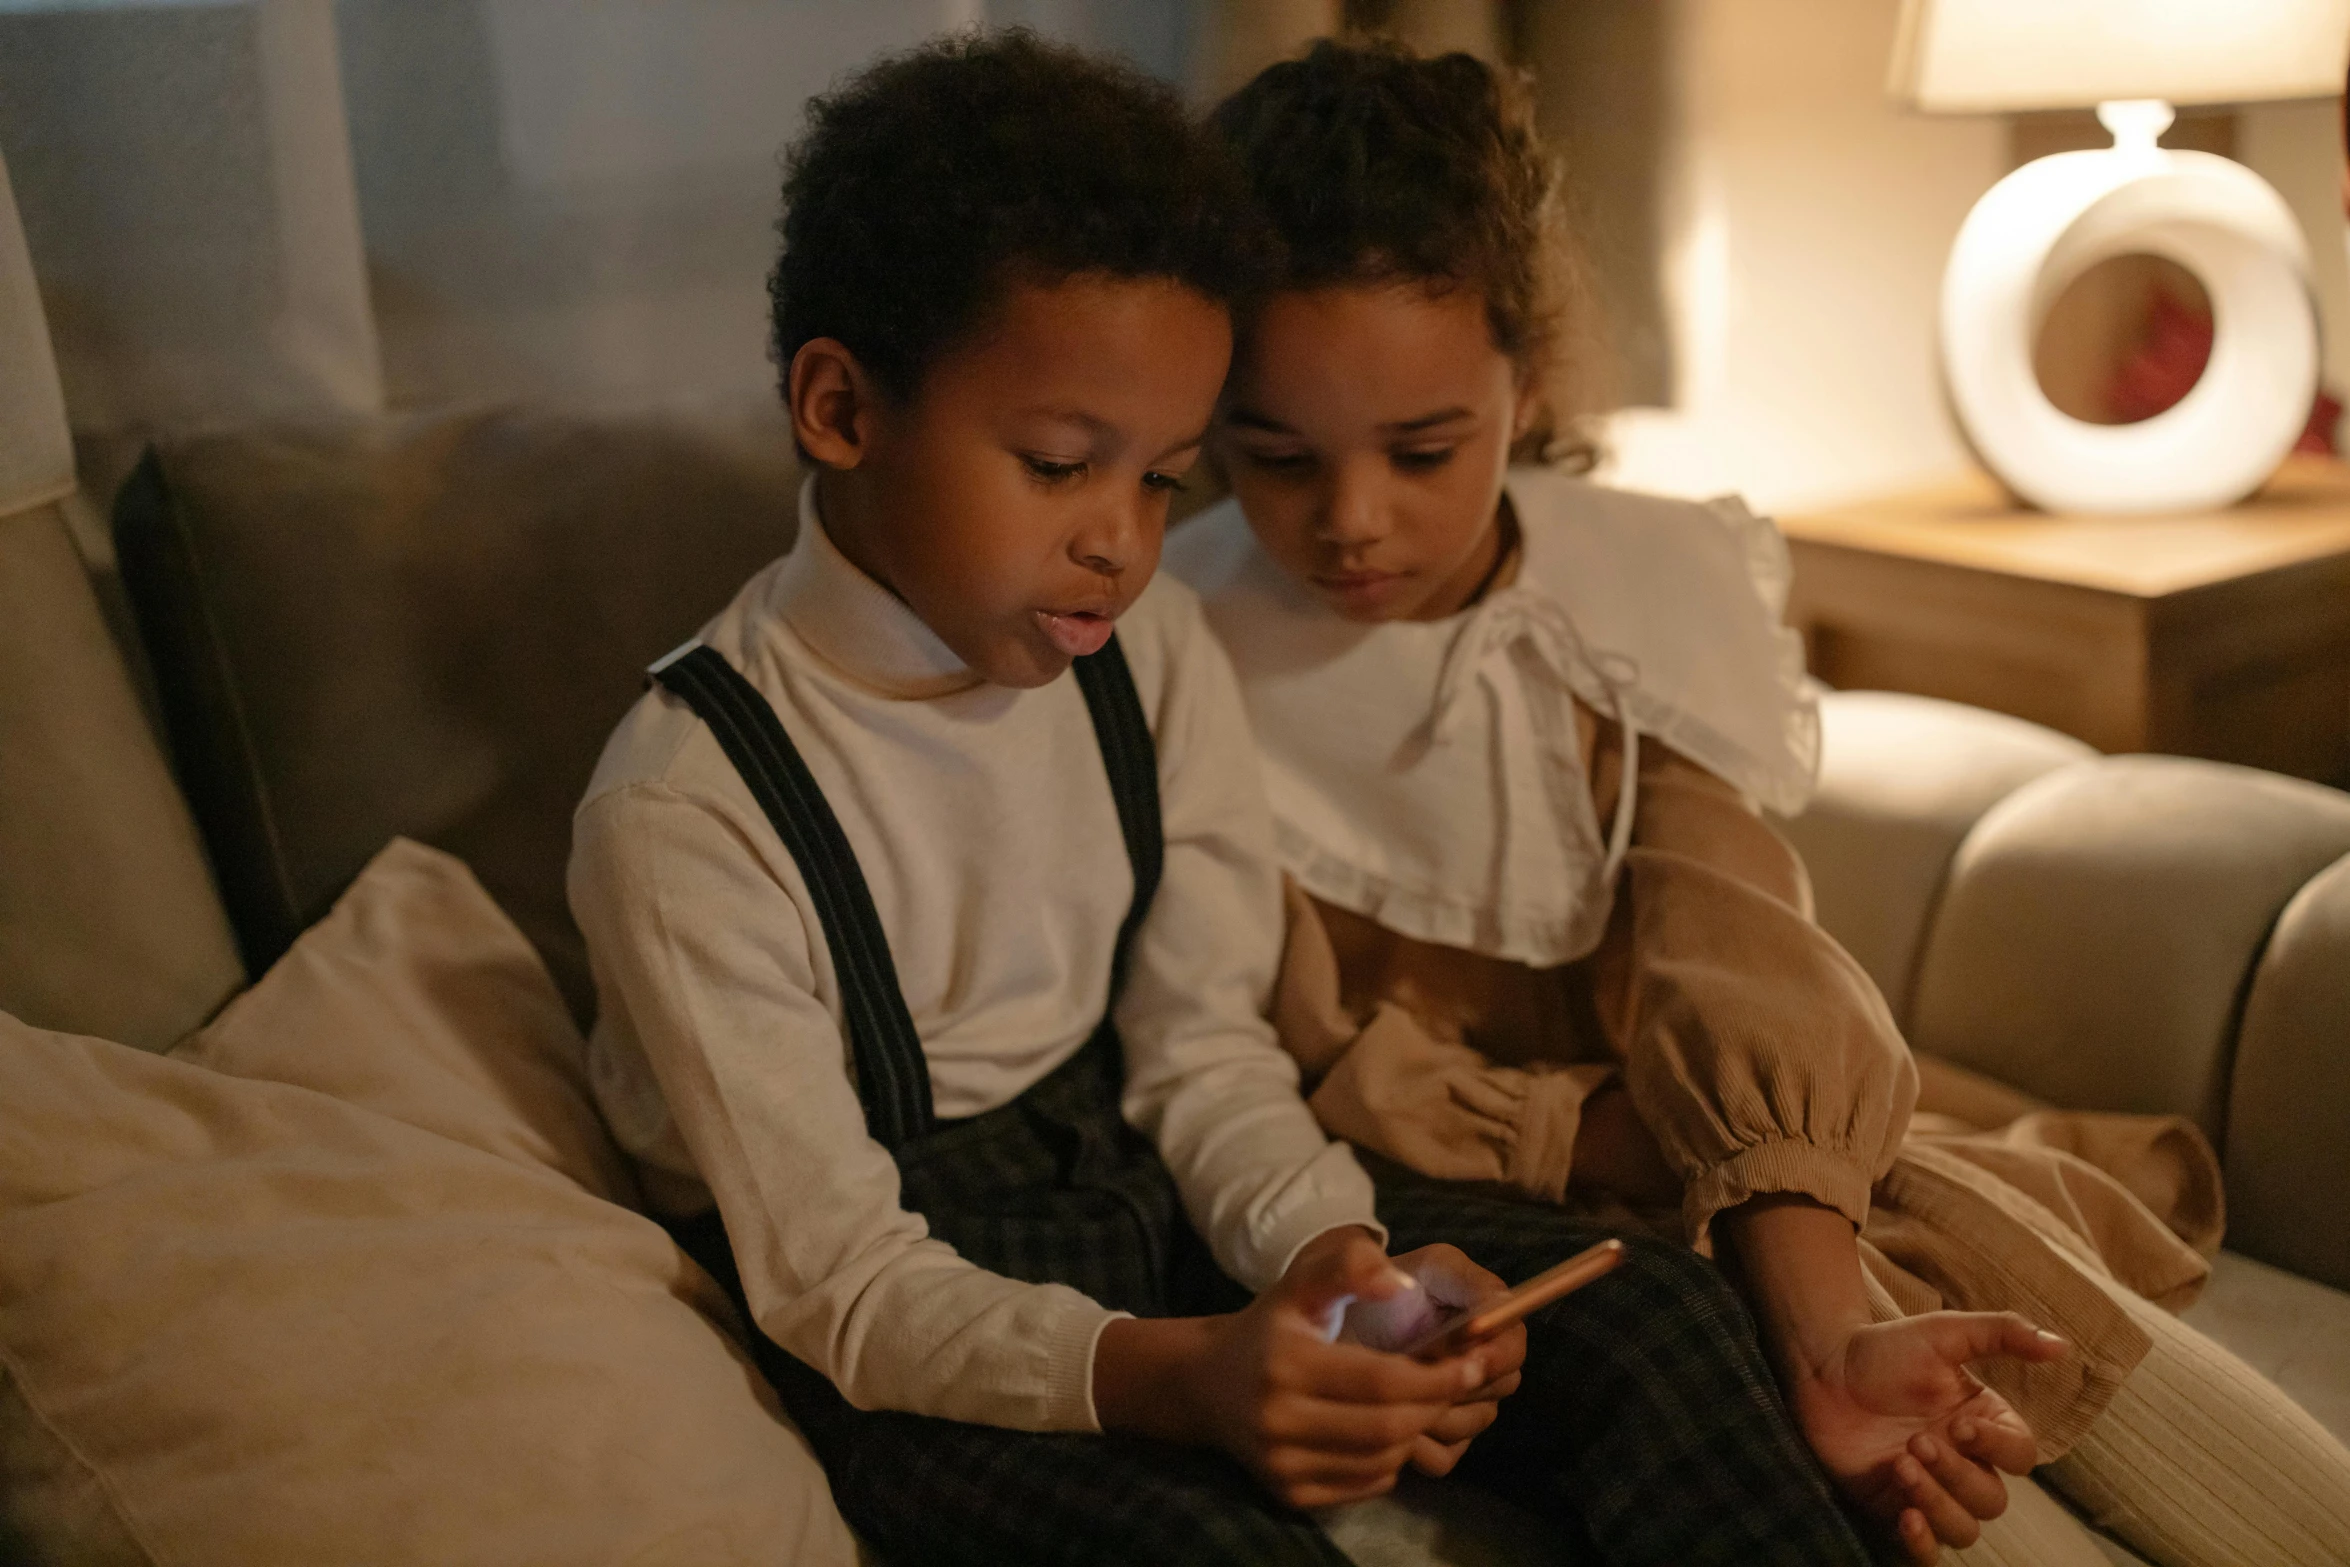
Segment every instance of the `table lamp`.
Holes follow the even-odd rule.
[[[2306,424],[2319,370],[2319,338],[2306,239],[2285,200],[2257,174],[2226,157],[2158,147],[2176,106],[2340,95],[2350,60],[2350,0],[1905,0],[1892,62],[1892,92],[1911,107],[1929,113],[2009,112],[2094,106],[2114,146],[2042,157],[2007,175],[1974,206],[1953,246],[1940,295],[1939,352],[1948,401],[1980,460],[2024,500],[2048,510],[2112,513],[2198,510],[2231,505],[2265,482]],[[2193,272],[2210,295],[2215,336],[2203,376],[2179,403],[2135,425],[2093,425],[2057,409],[2033,369],[2034,336],[2051,303],[2090,266],[2125,253],[2161,256]]]

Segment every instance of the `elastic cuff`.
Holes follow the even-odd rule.
[[[1102,1429],[1093,1397],[1093,1367],[1100,1336],[1110,1322],[1133,1314],[1094,1307],[1087,1310],[1073,1310],[1055,1327],[1046,1346],[1047,1430],[1097,1432]]]
[[[1571,1182],[1575,1146],[1579,1136],[1582,1106],[1591,1096],[1617,1078],[1614,1065],[1580,1065],[1562,1069],[1524,1074],[1525,1093],[1517,1112],[1514,1143],[1506,1160],[1508,1182],[1541,1201],[1561,1203]]]
[[[1869,1170],[1840,1153],[1812,1144],[1785,1139],[1752,1145],[1700,1173],[1687,1183],[1684,1196],[1684,1218],[1691,1244],[1702,1253],[1712,1254],[1711,1223],[1717,1215],[1760,1195],[1789,1194],[1807,1196],[1839,1212],[1859,1228],[1866,1226],[1873,1178]]]

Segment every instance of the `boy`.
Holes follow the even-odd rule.
[[[1016,35],[948,42],[884,63],[817,105],[787,174],[783,253],[773,280],[775,348],[799,446],[818,471],[802,493],[800,541],[676,656],[615,734],[578,815],[571,887],[603,1003],[590,1059],[599,1101],[686,1245],[745,1300],[761,1363],[825,1464],[848,1521],[894,1561],[1343,1562],[1301,1510],[1383,1492],[1404,1463],[1444,1473],[1518,1385],[1523,1329],[1431,1366],[1386,1352],[1443,1304],[1473,1304],[1502,1286],[1438,1238],[1458,1231],[1522,1277],[1598,1237],[1566,1216],[1402,1184],[1384,1194],[1316,1127],[1263,1017],[1282,927],[1268,823],[1231,674],[1180,586],[1151,587],[1169,494],[1195,459],[1231,350],[1230,308],[1256,270],[1232,173],[1170,95],[1135,76]],[[1864,1560],[1772,1398],[1750,1331],[1705,1265],[1651,1245],[1614,1277],[1536,1318],[1535,1401],[1488,1436],[1492,1472],[1620,1562]],[[1330,1341],[1349,1301],[1364,1343]]]

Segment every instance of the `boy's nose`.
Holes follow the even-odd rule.
[[[1073,539],[1071,553],[1077,563],[1098,574],[1112,578],[1119,576],[1135,558],[1143,536],[1144,520],[1133,508],[1113,506],[1108,508]]]

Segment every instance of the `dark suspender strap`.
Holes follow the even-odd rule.
[[[801,871],[815,906],[839,980],[868,1132],[895,1154],[935,1125],[926,1057],[898,982],[886,937],[847,837],[770,703],[718,653],[697,643],[654,666],[650,674],[707,723]],[[1134,940],[1159,883],[1164,851],[1155,746],[1121,646],[1114,635],[1101,651],[1074,662],[1104,762],[1133,874],[1134,895],[1115,940],[1110,996],[1118,995]]]
[[[697,644],[653,667],[652,677],[683,700],[707,723],[799,867],[810,893],[838,975],[860,1094],[870,1134],[893,1153],[932,1130],[934,1113],[926,1058],[898,982],[884,931],[846,835],[772,707],[720,654]]]
[[[1134,940],[1155,895],[1163,867],[1163,820],[1160,805],[1155,744],[1120,643],[1115,633],[1099,652],[1075,660],[1074,669],[1088,706],[1112,792],[1134,879],[1133,897],[1116,938],[1109,995],[1113,1005],[1122,988]]]

